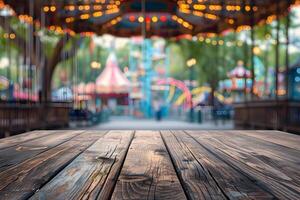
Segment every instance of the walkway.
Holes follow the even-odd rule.
[[[197,123],[191,123],[183,121],[177,120],[163,120],[159,122],[158,122],[153,119],[137,119],[121,117],[112,117],[109,122],[101,124],[97,126],[90,128],[93,130],[170,130],[168,129],[177,130],[229,130],[234,128],[233,123],[232,121],[228,121],[225,123],[219,122],[217,125],[212,122],[206,122],[201,124]]]

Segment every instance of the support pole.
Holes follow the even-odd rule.
[[[268,84],[269,68],[269,54],[268,56],[269,52],[269,38],[266,38],[266,37],[268,33],[267,28],[267,24],[265,25],[264,36],[267,41],[266,44],[266,49],[264,53],[264,66],[265,70],[264,77],[265,75],[264,80],[264,89],[263,93],[265,97],[268,95]]]
[[[289,100],[290,96],[289,89],[289,64],[290,66],[289,53],[290,36],[289,32],[291,19],[290,18],[290,9],[287,14],[286,21],[286,48],[285,69],[285,84],[286,94],[285,111],[285,118],[284,131],[288,131],[287,128],[289,124],[290,120],[289,111]],[[290,5],[291,1],[292,0],[288,0],[288,4]]]
[[[279,12],[280,11],[279,2],[276,2],[276,17],[277,21],[276,34],[276,38],[275,55],[275,65],[276,69],[275,71],[276,75],[275,80],[275,101],[276,99],[275,107],[276,113],[276,124],[274,128],[275,129],[283,128],[279,118],[279,98],[278,94],[279,90],[279,76],[278,78],[279,72],[279,68],[280,62],[279,58],[280,54],[280,39],[279,41],[280,34],[279,36],[280,30]]]
[[[254,6],[254,2],[252,0],[251,3],[251,70],[252,78],[251,95],[251,100],[254,100],[254,94],[255,78],[255,69],[254,56],[255,40],[255,34],[254,25],[255,21],[254,10],[253,11]]]
[[[280,35],[279,36],[280,30],[280,26],[279,15],[280,7],[279,9],[279,4],[280,3],[276,2],[276,17],[277,21],[276,32],[276,38],[275,55],[275,68],[275,97],[276,101],[278,101],[278,97],[279,85],[279,80],[278,80],[280,60],[279,61],[280,51],[279,53],[280,47],[280,39],[279,41]]]
[[[289,33],[290,27],[290,21],[291,23],[290,16],[290,12],[289,10],[286,19],[286,49],[285,68],[285,81],[286,97],[287,101],[289,98],[289,67],[290,63],[289,56],[290,35]],[[290,0],[288,0],[289,5],[290,4]]]
[[[248,46],[247,41],[244,41],[243,48],[244,59],[243,60],[245,69],[247,69],[247,67],[246,67],[248,64],[248,54],[249,54],[248,50]],[[247,75],[245,70],[244,77],[244,92],[243,90],[244,95],[244,99],[245,103],[248,101],[247,92]]]

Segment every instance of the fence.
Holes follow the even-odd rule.
[[[236,127],[263,129],[270,129],[287,131],[300,133],[300,102],[296,102],[284,100],[277,101],[261,101],[235,104],[234,108],[235,112],[234,119]]]
[[[47,129],[51,128],[64,127],[68,126],[69,120],[69,112],[72,106],[68,103],[56,103],[40,104],[36,103],[28,104],[18,104],[0,103],[0,138],[10,135],[31,130],[38,129]]]

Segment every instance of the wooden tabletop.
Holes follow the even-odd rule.
[[[98,199],[102,200],[111,199],[170,199],[174,200],[195,199],[300,199],[300,136],[274,131],[113,131],[36,131],[0,140],[0,199],[51,199]]]

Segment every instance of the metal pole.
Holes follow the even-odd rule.
[[[265,67],[264,65],[265,70],[264,85],[264,96],[265,96],[269,93],[267,92],[269,88],[268,87],[268,80],[269,72],[268,74],[269,69],[268,64],[269,66],[268,58],[269,60],[269,43],[268,39],[270,38],[265,38],[267,40],[266,43],[266,49],[264,53],[264,63]],[[267,28],[267,24],[265,25],[264,36],[266,37],[267,33],[268,35]]]
[[[255,24],[254,12],[253,7],[254,9],[254,3],[255,2],[251,1],[251,70],[252,78],[251,95],[251,100],[254,100],[254,94],[255,78],[255,71],[254,54],[255,41],[255,37],[254,22]]]
[[[190,84],[190,88],[189,88],[192,93],[193,88],[192,81],[193,81],[194,67],[195,66],[191,66],[189,69],[190,73],[189,77],[190,81],[189,80]],[[191,99],[190,112],[190,121],[193,122],[194,122],[194,113],[193,102]]]
[[[285,84],[286,94],[285,111],[285,126],[284,128],[285,132],[288,126],[290,121],[289,112],[289,99],[290,95],[289,90],[289,67],[290,63],[289,56],[289,52],[290,36],[289,32],[291,19],[290,18],[290,12],[289,10],[286,19],[287,20],[286,23],[286,60],[285,78]],[[292,0],[288,0],[288,4],[290,5],[291,1]]]
[[[279,36],[280,26],[279,15],[280,7],[279,9],[279,4],[280,3],[276,2],[276,17],[277,21],[276,34],[276,38],[275,55],[275,64],[276,69],[275,76],[276,74],[275,81],[276,79],[275,86],[275,93],[276,91],[275,97],[276,103],[275,107],[276,111],[276,122],[275,129],[276,129],[280,128],[279,119],[279,109],[278,100],[279,83],[278,84],[279,64],[280,66],[279,59],[280,54],[279,50],[280,46]]]
[[[288,12],[286,19],[287,20],[286,23],[286,53],[285,66],[286,64],[285,75],[286,79],[285,80],[286,96],[287,101],[289,98],[289,64],[290,66],[289,54],[290,36],[289,32],[290,28],[290,12]],[[290,0],[288,0],[289,5],[290,4]]]
[[[279,4],[277,1],[276,6],[276,17],[277,21],[276,32],[276,38],[275,55],[275,65],[276,69],[275,74],[275,98],[277,102],[278,100],[278,96],[279,86],[278,82],[279,68],[280,63],[279,62],[279,58],[280,54],[279,50],[280,46],[279,47],[280,43],[279,38],[280,37],[279,32],[280,34],[280,29],[279,12]]]
[[[243,47],[244,59],[244,64],[245,70],[246,70],[247,69],[248,61],[248,56],[249,52],[248,51],[248,46],[247,41],[248,40],[244,41]],[[244,98],[245,104],[248,100],[247,93],[247,75],[245,71],[244,76]]]

